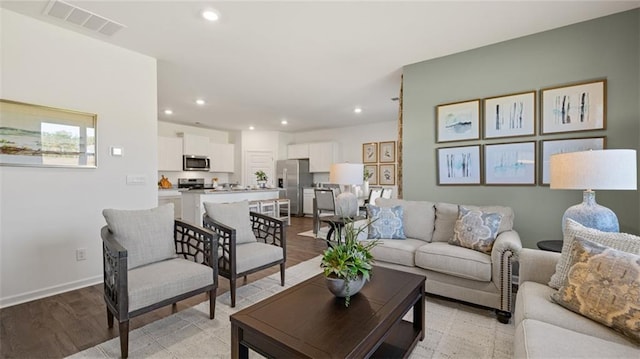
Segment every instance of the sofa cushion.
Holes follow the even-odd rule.
[[[492,268],[490,255],[485,254],[477,251],[440,242],[434,242],[422,246],[416,250],[415,261],[416,266],[426,269],[459,277],[480,281],[489,282],[491,279]]]
[[[248,201],[244,199],[244,201],[225,203],[221,203],[203,202],[207,217],[208,215],[212,219],[236,230],[236,244],[256,242],[257,240],[253,232],[251,224]]]
[[[130,312],[188,292],[202,288],[207,286],[213,284],[213,271],[211,267],[180,258],[172,259],[153,263],[128,271],[129,309]]]
[[[413,238],[422,240],[428,242],[432,241],[432,235],[434,230],[435,212],[434,202],[424,201],[411,201],[399,199],[392,199],[378,198],[376,201],[376,205],[383,207],[390,207],[399,205],[403,207],[403,226],[405,235],[409,238]]]
[[[572,243],[569,261],[570,267],[566,283],[557,292],[552,294],[551,298],[564,307],[620,332],[640,344],[640,256],[606,247],[577,237]]]
[[[638,349],[631,344],[614,343],[609,341],[570,330],[540,321],[528,319],[517,325],[514,338],[514,358],[638,358]]]
[[[174,239],[174,213],[173,202],[156,208],[141,210],[128,210],[104,209],[103,213],[109,229],[113,233],[115,238],[127,251],[127,257],[128,269],[133,269],[140,266],[170,258],[176,257]]]
[[[454,235],[447,243],[479,251],[483,253],[490,254],[494,243],[496,239],[497,231],[503,216],[499,213],[489,212],[485,212],[475,209],[468,209],[463,206],[459,206],[459,215],[454,228]]]
[[[434,231],[432,239],[433,242],[447,242],[452,238],[454,233],[453,230],[458,217],[459,210],[457,204],[441,203],[435,203],[435,216]],[[465,207],[469,209],[478,209],[484,212],[491,212],[500,213],[503,215],[502,220],[498,229],[497,234],[514,229],[513,228],[514,216],[513,210],[509,207],[501,206],[485,206],[463,205]]]
[[[566,280],[569,268],[568,262],[569,258],[571,245],[575,238],[578,237],[615,249],[633,253],[640,253],[640,237],[625,233],[609,232],[604,232],[594,229],[586,227],[568,218],[565,223],[562,253],[559,261],[556,266],[556,271],[550,279],[549,286],[556,289],[563,285]]]
[[[405,239],[406,237],[403,228],[403,206],[384,207],[380,207],[369,204],[366,204],[367,216],[370,220],[369,224],[368,237],[370,239]]]
[[[400,240],[379,239],[377,245],[371,249],[371,253],[376,261],[392,263],[411,267],[415,266],[415,254],[417,249],[425,244],[425,242],[417,239],[408,238],[404,240]]]
[[[519,286],[515,306],[515,325],[527,319],[534,319],[573,331],[612,342],[627,344],[632,343],[629,339],[609,328],[585,317],[571,311],[553,302],[550,295],[556,291],[544,284],[528,281],[523,283]]]

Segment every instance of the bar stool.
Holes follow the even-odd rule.
[[[259,201],[259,203],[260,213],[274,217],[279,217],[276,213],[276,200],[272,199],[270,200],[263,200]]]
[[[277,218],[281,220],[286,220],[287,225],[291,225],[290,210],[290,200],[285,198],[280,198],[282,199],[276,199],[276,208]],[[283,215],[283,211],[285,211],[286,215],[284,217]]]

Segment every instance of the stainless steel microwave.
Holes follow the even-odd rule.
[[[205,156],[183,155],[183,171],[210,171],[210,159]]]

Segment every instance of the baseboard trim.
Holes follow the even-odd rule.
[[[43,298],[66,292],[101,283],[103,280],[103,275],[92,277],[59,285],[20,294],[3,298],[0,298],[0,308],[4,308]]]

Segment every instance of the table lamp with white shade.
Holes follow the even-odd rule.
[[[354,185],[361,185],[363,182],[364,165],[356,163],[333,163],[330,168],[329,182],[336,184],[343,185],[345,188],[340,195],[336,198],[336,215],[347,217],[353,217],[357,215],[358,209],[358,205],[357,196],[353,193],[352,189]]]
[[[612,149],[574,152],[552,155],[550,162],[550,189],[578,189],[583,190],[583,203],[569,207],[563,215],[562,224],[564,230],[566,218],[570,218],[585,226],[608,232],[619,232],[619,222],[614,212],[607,208],[596,203],[594,190],[637,190],[636,150]]]

